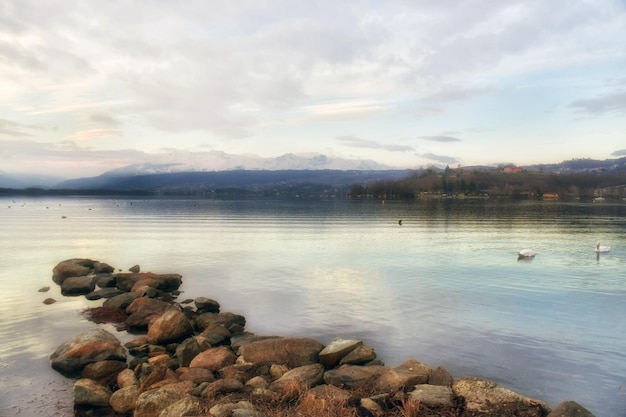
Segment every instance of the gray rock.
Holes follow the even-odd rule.
[[[198,311],[201,312],[220,313],[220,305],[217,301],[204,297],[199,297],[194,300],[194,302]]]
[[[195,416],[200,414],[201,408],[201,404],[199,399],[190,395],[186,395],[185,397],[171,405],[165,408],[157,417],[170,417],[191,416]]]
[[[124,310],[136,299],[140,297],[140,295],[136,293],[121,293],[121,294],[105,300],[102,307],[114,308]]]
[[[403,387],[419,384],[427,384],[431,368],[427,365],[410,358],[402,364],[396,367],[390,368],[378,378],[375,384],[378,389],[382,392],[389,392],[397,390]]]
[[[339,368],[324,372],[324,381],[328,384],[333,385],[338,387],[357,388],[363,387],[367,384],[371,383],[372,380],[377,378],[388,370],[388,368],[381,366],[366,366],[368,367],[353,365],[344,365]]]
[[[453,384],[452,389],[455,395],[465,398],[465,412],[464,416],[471,417],[499,417],[505,415],[513,415],[521,417],[542,417],[547,415],[551,411],[548,405],[541,401],[526,397],[502,387],[494,382],[479,378],[466,377],[460,379]]]
[[[69,277],[65,279],[61,285],[62,294],[67,296],[82,295],[87,294],[95,290],[95,285],[94,276],[82,276],[80,277]]]
[[[178,360],[179,367],[188,367],[192,360],[194,358],[200,353],[210,348],[212,346],[204,339],[195,337],[191,337],[186,339],[176,347],[176,356]]]
[[[108,378],[112,376],[116,376],[118,373],[127,368],[127,363],[117,360],[106,360],[92,363],[85,366],[81,373],[81,378],[88,378],[96,381]]]
[[[72,277],[85,276],[92,272],[94,265],[94,261],[89,259],[79,258],[75,258],[62,261],[53,268],[53,281],[60,286],[67,278]]]
[[[595,417],[593,414],[581,405],[574,401],[565,401],[558,404],[552,411],[547,417]]]
[[[122,294],[122,291],[116,288],[103,288],[105,289],[96,290],[89,293],[85,295],[85,298],[89,300],[96,300],[104,298],[106,299],[114,297],[118,295]]]
[[[210,327],[215,326],[224,325],[228,331],[232,334],[243,332],[246,322],[245,317],[228,312],[222,313],[205,313],[201,314],[195,318],[195,322],[200,330],[204,330]]]
[[[415,401],[430,407],[438,407],[451,408],[455,406],[454,399],[454,394],[451,388],[445,386],[435,385],[421,384],[414,386],[414,390],[409,393],[408,397],[409,401]]]
[[[339,363],[342,358],[355,349],[363,344],[361,340],[346,339],[336,338],[319,353],[319,362],[326,367],[332,367]]]
[[[135,273],[139,273],[140,271],[140,267],[139,265],[135,265],[131,267],[130,266],[129,271]]]
[[[347,364],[360,365],[365,364],[372,361],[376,358],[376,354],[374,349],[369,346],[362,345],[357,347],[341,359],[339,363],[340,365]]]

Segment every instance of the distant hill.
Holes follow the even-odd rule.
[[[158,193],[195,193],[225,190],[258,191],[267,191],[275,188],[282,190],[298,187],[304,189],[313,187],[314,189],[347,187],[355,183],[366,183],[376,181],[394,180],[403,178],[410,174],[410,170],[231,170],[229,171],[199,172],[180,172],[161,174],[115,175],[109,173],[90,178],[84,178],[65,181],[57,185],[55,189],[80,190],[88,189],[95,190],[103,190],[136,191]]]

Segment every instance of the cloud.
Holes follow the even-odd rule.
[[[429,141],[444,143],[455,142],[459,142],[462,140],[460,139],[455,137],[449,136],[423,136],[422,138]]]
[[[109,112],[96,111],[91,113],[87,117],[87,119],[92,122],[111,127],[116,127],[120,124],[118,120],[113,117]]]
[[[622,150],[617,150],[611,153],[611,156],[619,157],[626,156],[626,149],[620,149]]]
[[[14,137],[28,137],[32,135],[23,131],[26,127],[26,126],[16,122],[9,120],[4,119],[0,119],[0,134],[9,136]]]
[[[115,129],[91,129],[77,132],[68,137],[69,140],[77,140],[81,141],[86,140],[103,139],[120,136],[120,132]]]
[[[379,142],[361,139],[353,136],[343,136],[336,138],[339,142],[346,146],[358,148],[377,149],[393,152],[403,152],[414,151],[414,147],[406,145],[388,144],[381,143]]]
[[[423,158],[435,161],[440,163],[451,164],[455,164],[460,162],[457,158],[448,156],[438,155],[431,153],[423,153],[425,154],[421,154],[417,155]]]
[[[596,116],[614,111],[621,112],[626,111],[626,90],[588,99],[581,99],[570,103],[569,107],[580,113]]]

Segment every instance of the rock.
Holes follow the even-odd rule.
[[[140,267],[139,265],[135,265],[131,267],[130,266],[129,271],[135,273],[139,273],[140,271]]]
[[[309,338],[278,338],[274,339],[268,339],[250,343],[240,346],[238,353],[243,361],[257,365],[262,364],[270,365],[273,364],[286,364],[289,368],[293,368],[318,362],[319,354],[324,347],[321,343]]]
[[[375,359],[376,355],[375,350],[371,347],[362,345],[357,347],[341,359],[338,364],[342,365],[344,364],[361,365],[367,363]]]
[[[151,323],[148,328],[147,339],[149,343],[156,344],[163,344],[169,342],[176,341],[185,338],[193,333],[193,327],[189,321],[182,312],[174,309],[169,309]]]
[[[148,327],[151,321],[155,320],[168,310],[177,310],[176,307],[168,303],[159,300],[143,297],[135,300],[126,308],[126,312],[130,314],[126,322],[126,323],[129,328],[142,329]]]
[[[178,362],[179,367],[186,367],[190,364],[192,359],[196,357],[200,353],[208,349],[212,346],[203,337],[191,337],[186,339],[176,347],[176,355]]]
[[[386,367],[376,365],[372,366],[343,365],[339,368],[324,372],[324,381],[328,384],[343,388],[359,388],[363,387],[379,377],[388,370]]]
[[[435,385],[421,384],[414,386],[414,390],[409,393],[408,400],[420,403],[430,407],[438,407],[451,408],[455,406],[453,390],[447,386]]]
[[[194,300],[198,312],[220,313],[220,304],[215,300],[204,297],[199,297]]]
[[[335,339],[319,353],[319,362],[326,367],[334,367],[342,358],[362,344],[362,341],[358,340],[344,339],[339,338]]]
[[[103,298],[108,299],[106,298],[111,298],[116,296],[122,294],[122,291],[116,288],[106,288],[98,290],[92,291],[85,295],[85,298],[89,300],[98,300]]]
[[[114,272],[114,268],[108,264],[103,262],[95,261],[94,261],[93,265],[93,269],[95,274],[109,274],[113,272]]]
[[[198,385],[204,382],[208,382],[211,383],[215,381],[215,377],[212,371],[208,369],[202,368],[191,368],[179,376],[180,381],[192,381],[193,383]]]
[[[94,261],[87,259],[76,258],[74,259],[69,259],[61,262],[53,268],[53,281],[60,286],[67,278],[72,277],[86,276],[91,272],[94,266]]]
[[[552,411],[547,417],[595,417],[593,414],[581,405],[574,401],[565,401],[558,404]]]
[[[545,416],[550,412],[550,408],[543,402],[523,396],[500,386],[494,382],[479,378],[466,377],[460,379],[453,384],[452,389],[455,394],[465,399],[465,412],[464,416],[471,417],[497,417],[505,415],[514,415],[520,417],[541,417]]]
[[[323,384],[315,386],[309,390],[306,395],[307,398],[321,399],[329,402],[338,403],[344,403],[350,399],[351,394],[347,391],[332,385]]]
[[[47,298],[42,302],[47,305],[48,305],[52,304],[56,302],[56,300],[52,298]]]
[[[245,364],[235,364],[231,365],[228,365],[220,369],[219,372],[220,378],[225,378],[236,379],[244,383],[253,376],[252,373],[254,371],[258,371],[258,369],[254,369],[251,365]]]
[[[113,275],[116,279],[118,288],[123,291],[130,291],[135,284],[140,281],[145,281],[146,285],[147,285],[163,292],[171,292],[177,290],[182,283],[182,276],[178,274],[156,274],[147,272],[149,273],[120,273]]]
[[[109,406],[109,401],[112,394],[111,390],[104,386],[90,379],[84,378],[76,381],[73,388],[74,403],[77,405],[83,405],[97,407],[105,407]]]
[[[230,336],[230,345],[234,352],[238,352],[239,348],[244,345],[254,342],[271,339],[279,339],[282,337],[276,336],[261,336],[250,333],[245,332]]]
[[[384,411],[382,407],[376,402],[372,399],[368,398],[362,398],[360,401],[360,406],[364,409],[368,411],[372,416],[382,416],[384,415]]]
[[[245,384],[245,387],[253,390],[258,389],[266,389],[270,386],[268,382],[264,377],[260,376],[255,376],[247,381]]]
[[[287,372],[277,380],[270,384],[269,389],[275,392],[279,392],[283,394],[289,394],[294,388],[299,389],[303,387],[310,388],[320,384],[323,380],[324,370],[324,366],[320,364],[316,363],[295,368]]]
[[[48,286],[46,286],[41,288],[37,291],[40,292],[46,292],[50,290],[50,287]]]
[[[68,377],[78,375],[86,365],[99,361],[112,360],[126,361],[126,351],[117,338],[105,330],[101,329],[95,329],[83,333],[60,345],[50,357],[52,368]]]
[[[148,363],[152,366],[160,366],[167,367],[171,369],[177,365],[177,361],[173,360],[167,353],[163,352],[163,353],[156,354],[153,356],[149,356]]]
[[[289,371],[289,369],[287,366],[280,364],[272,364],[270,367],[269,371],[271,376],[272,376],[273,380],[276,380],[283,376],[285,373]]]
[[[135,408],[136,403],[139,396],[139,388],[135,385],[130,385],[125,387],[122,387],[114,392],[113,393],[110,398],[109,403],[113,410],[118,413],[123,414],[131,413]]]
[[[138,381],[134,372],[130,369],[126,368],[119,373],[116,380],[117,384],[120,388],[124,388],[130,386],[134,386],[132,385],[138,386]]]
[[[432,371],[429,376],[428,380],[428,384],[433,385],[446,386],[451,387],[454,381],[452,376],[444,367],[438,367]]]
[[[246,401],[240,401],[237,403],[230,403],[218,404],[210,408],[209,412],[211,416],[218,417],[224,417],[234,415],[234,411],[239,409],[246,410],[255,411],[254,406],[250,402]]]
[[[140,297],[140,295],[135,293],[124,293],[105,300],[102,307],[109,308],[114,308],[124,310],[136,299]]]
[[[199,335],[200,336],[208,341],[212,345],[216,345],[220,344],[225,341],[231,337],[231,332],[223,325],[212,324],[203,330]]]
[[[62,294],[67,296],[82,295],[87,294],[95,290],[95,282],[93,276],[82,276],[80,277],[69,277],[65,279],[61,285],[61,290]]]
[[[390,368],[378,378],[375,385],[380,392],[389,392],[397,390],[403,387],[419,384],[427,384],[431,369],[430,367],[413,359],[410,359],[396,367]]]
[[[190,362],[189,367],[192,368],[198,367],[208,369],[212,371],[216,371],[228,365],[234,364],[237,358],[235,354],[227,347],[216,347],[204,351],[199,354]]]
[[[106,360],[92,363],[85,366],[81,374],[81,378],[87,378],[98,381],[104,379],[108,379],[114,377],[116,378],[118,373],[127,368],[127,364],[124,362],[116,360]]]
[[[139,380],[140,384],[140,392],[143,392],[151,390],[162,387],[166,385],[173,384],[180,382],[179,378],[173,371],[166,367],[162,366],[155,367],[149,367],[152,368],[151,372],[148,371],[147,375],[142,375]]]
[[[231,334],[240,333],[244,330],[246,322],[245,317],[228,312],[222,313],[205,313],[198,315],[195,319],[196,324],[200,330],[204,330],[212,326],[224,325]]]
[[[208,385],[206,389],[202,393],[202,397],[209,399],[213,398],[218,395],[225,394],[240,392],[244,392],[244,386],[242,382],[238,380],[234,379],[218,379]]]
[[[255,410],[251,410],[242,408],[237,408],[232,410],[232,412],[231,417],[268,417],[267,414]]]
[[[137,399],[133,417],[152,417],[159,416],[160,412],[186,397],[188,395],[176,390],[172,390],[165,388],[159,388],[141,393]]]
[[[200,414],[202,407],[199,399],[190,395],[186,395],[185,397],[171,405],[165,408],[157,417],[170,417],[191,416],[195,416]]]
[[[116,281],[115,277],[109,274],[101,274],[96,277],[96,285],[102,289],[107,288],[111,288],[116,287]]]

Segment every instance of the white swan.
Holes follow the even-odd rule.
[[[530,249],[522,249],[518,254],[518,259],[531,258],[533,258],[536,254],[536,252],[534,250]]]
[[[595,252],[600,253],[605,253],[610,251],[611,247],[609,246],[605,246],[600,244],[600,242],[597,242],[595,250]]]

